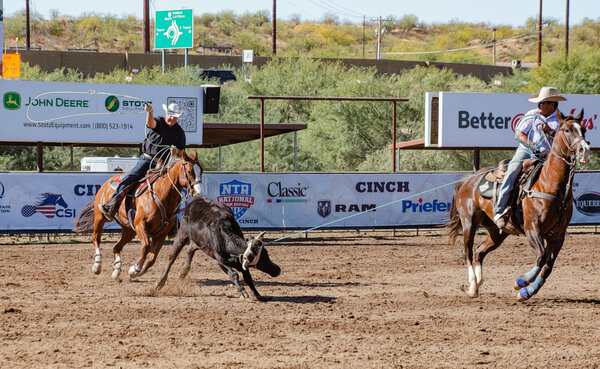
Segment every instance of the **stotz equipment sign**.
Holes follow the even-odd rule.
[[[181,9],[179,10],[172,10],[156,11],[155,18],[155,49],[189,48],[193,48],[193,16],[192,9]]]

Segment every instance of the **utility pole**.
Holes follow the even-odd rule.
[[[143,0],[143,31],[142,29],[143,37],[143,52],[145,53],[149,53],[150,49],[150,36],[149,25],[150,27],[149,20],[149,0]]]
[[[569,0],[566,0],[566,13],[565,32],[565,57],[568,57],[569,37]]]
[[[497,28],[493,28],[493,66],[496,66],[496,34]]]
[[[272,57],[274,57],[276,53],[276,0],[273,0],[272,22]]]
[[[538,54],[537,67],[541,66],[541,59],[542,39],[542,0],[540,0],[539,3],[539,12],[538,33]]]
[[[376,59],[379,60],[380,60],[381,56],[381,35],[382,31],[381,26],[381,16],[379,16],[378,19],[378,27],[377,38],[378,36],[377,43],[377,50]]]
[[[362,43],[362,56],[364,59],[365,55],[365,40],[366,22],[366,17],[367,16],[363,15],[363,26]]]
[[[29,0],[26,0],[26,44],[27,50],[29,50],[31,46],[30,41],[30,17]]]

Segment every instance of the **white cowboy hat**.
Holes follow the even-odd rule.
[[[543,86],[538,94],[534,94],[530,96],[529,101],[535,103],[539,103],[545,101],[567,101],[567,99],[563,97],[558,94],[558,89],[554,87],[546,86]]]
[[[168,115],[179,118],[178,117],[183,113],[183,111],[177,103],[170,103],[168,107],[164,104],[162,104],[162,107]]]

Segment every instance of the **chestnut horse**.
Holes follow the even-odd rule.
[[[153,265],[169,231],[175,223],[180,202],[183,196],[182,189],[186,187],[188,194],[201,192],[201,178],[203,170],[197,158],[196,152],[192,151],[188,157],[184,150],[182,159],[172,164],[167,168],[163,168],[160,177],[136,199],[133,208],[135,212],[132,225],[128,215],[127,203],[131,203],[131,195],[127,196],[121,203],[115,219],[122,229],[120,238],[113,247],[114,257],[112,279],[118,279],[121,273],[121,261],[120,254],[123,247],[137,235],[142,245],[142,251],[140,259],[129,270],[129,276],[133,279],[142,275]],[[98,191],[94,200],[85,206],[75,223],[75,232],[87,232],[92,231],[92,239],[95,255],[92,270],[93,274],[99,274],[101,270],[101,260],[100,245],[103,226],[107,220],[98,209],[97,204],[106,202],[111,196],[114,191],[110,185],[111,181],[121,175],[115,175],[105,182]]]
[[[457,183],[450,211],[448,224],[450,241],[454,242],[462,230],[465,260],[467,267],[469,283],[468,297],[478,297],[482,280],[482,263],[487,254],[500,246],[509,234],[525,234],[537,256],[536,263],[530,271],[516,279],[515,289],[519,290],[517,301],[525,301],[538,292],[551,273],[556,258],[563,244],[567,227],[573,213],[572,182],[577,158],[580,164],[586,164],[589,160],[590,148],[589,143],[585,141],[585,128],[580,125],[583,115],[583,108],[577,117],[568,116],[563,117],[559,110],[557,113],[560,123],[554,139],[551,151],[543,165],[539,178],[525,197],[520,200],[516,199],[511,205],[514,210],[520,201],[522,209],[523,227],[516,221],[514,211],[509,222],[502,230],[498,229],[494,222],[493,200],[483,198],[477,191],[478,184],[491,167],[481,169],[469,178]],[[488,234],[486,240],[474,248],[474,236],[479,225],[486,227]]]

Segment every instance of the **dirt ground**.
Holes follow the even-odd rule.
[[[315,232],[267,246],[272,258],[283,270],[277,279],[256,271],[252,272],[259,291],[273,300],[265,303],[238,299],[236,291],[214,260],[198,252],[187,280],[179,281],[177,277],[184,255],[177,261],[164,289],[156,294],[153,289],[170,251],[170,243],[163,248],[157,264],[137,281],[111,279],[111,242],[103,245],[103,272],[98,276],[92,274],[93,247],[82,237],[48,242],[5,237],[0,239],[0,367],[5,368],[147,368],[460,368],[473,367],[524,368],[600,368],[600,235],[589,229],[572,228],[551,276],[539,294],[526,303],[517,303],[513,283],[516,276],[530,269],[536,256],[524,237],[511,237],[486,259],[481,296],[477,299],[466,298],[467,273],[462,261],[460,244],[449,245],[443,231],[398,231],[326,233]],[[140,254],[140,243],[134,242],[125,247],[123,257],[125,272]],[[271,240],[282,234],[266,234]]]

